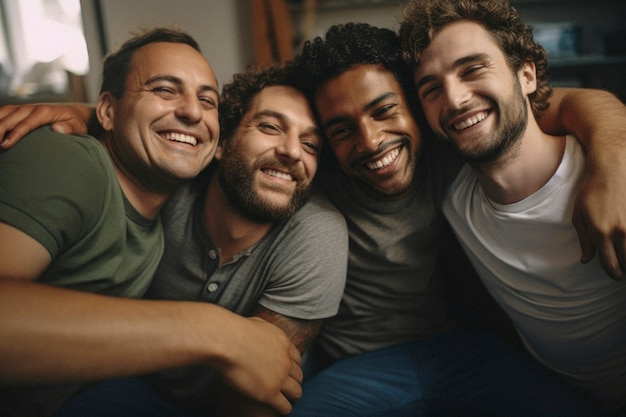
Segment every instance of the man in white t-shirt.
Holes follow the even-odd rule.
[[[418,92],[428,123],[436,134],[462,154],[467,163],[453,182],[444,201],[444,212],[487,288],[511,318],[526,348],[539,361],[596,401],[611,415],[625,415],[626,404],[626,282],[612,280],[603,269],[597,257],[587,264],[580,264],[578,238],[571,221],[574,202],[584,170],[584,151],[573,136],[550,136],[541,130],[535,119],[546,108],[551,89],[547,81],[546,51],[533,40],[531,27],[523,23],[515,10],[504,0],[470,1],[433,0],[429,2],[416,2],[407,15],[414,32],[404,40],[417,64],[414,75]]]

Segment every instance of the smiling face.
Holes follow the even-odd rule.
[[[415,79],[418,92],[428,123],[437,135],[450,142],[472,163],[493,163],[506,156],[518,143],[526,129],[529,113],[527,95],[536,90],[534,71],[529,71],[529,64],[525,64],[517,74],[512,71],[506,60],[503,52],[488,31],[481,25],[472,21],[459,21],[448,25],[435,35],[429,45],[422,53],[419,64],[415,71]]]
[[[103,141],[108,148],[117,170],[132,182],[136,179],[147,187],[168,187],[181,181],[193,178],[210,162],[215,152],[219,135],[217,83],[212,68],[201,54],[190,46],[180,43],[156,42],[140,47],[133,56],[122,97],[118,99],[113,98],[110,93],[103,93],[97,105],[100,122],[106,133]]]
[[[317,169],[322,142],[321,135],[312,112],[305,97],[294,88],[285,86],[271,86],[263,89],[252,100],[249,109],[231,138],[225,138],[218,148],[216,157],[220,162],[217,175],[224,192],[234,208],[250,219],[263,222],[280,220],[290,216],[301,206],[310,191],[312,181]]]
[[[323,83],[317,90],[315,98],[321,124],[339,164],[344,172],[358,181],[365,190],[377,199],[395,199],[404,197],[413,183],[417,156],[421,146],[421,134],[409,107],[402,87],[391,72],[378,65],[361,64],[354,67],[338,76]]]

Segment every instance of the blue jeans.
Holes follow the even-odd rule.
[[[145,380],[137,377],[129,377],[102,382],[90,389],[85,391],[71,399],[51,417],[210,417],[210,413],[204,414],[196,414],[174,404]]]
[[[312,377],[304,380],[303,396],[295,405],[291,417],[405,417],[429,416],[500,417],[577,417],[601,416],[586,400],[579,397],[572,389],[524,352],[488,333],[470,330],[449,332],[426,340],[417,341],[355,356],[336,362]]]

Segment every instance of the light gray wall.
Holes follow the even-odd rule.
[[[98,24],[95,19],[97,14],[97,4],[100,4],[104,38],[108,50],[115,49],[130,36],[130,32],[142,26],[176,25],[190,33],[199,43],[203,52],[213,67],[220,86],[229,81],[234,73],[243,71],[253,60],[250,25],[249,2],[258,0],[90,0],[81,0],[86,35],[90,51],[91,72],[87,78],[87,93],[89,101],[93,103],[97,100],[100,82],[100,74],[103,52],[100,47]],[[359,21],[397,29],[395,16],[399,10],[399,6],[384,6],[360,7],[344,9],[322,9],[317,11],[312,36],[322,35],[331,24]]]
[[[258,0],[81,0],[85,20],[92,70],[88,80],[88,97],[93,103],[97,98],[102,54],[99,50],[97,26],[93,20],[95,15],[94,6],[99,3],[102,10],[103,28],[106,43],[109,49],[115,48],[129,36],[130,32],[141,26],[168,25],[178,25],[197,39],[205,55],[213,66],[220,86],[231,79],[232,74],[243,71],[253,58],[250,26],[251,22],[248,12],[249,2]],[[583,24],[583,54],[602,54],[603,34],[609,30],[622,29],[626,24],[626,5],[623,0],[605,0],[594,2],[583,0],[511,0],[525,20],[535,22],[574,21]],[[328,27],[334,24],[350,22],[363,22],[398,30],[402,0],[371,0],[368,7],[366,0],[356,0],[354,6],[340,8],[320,6],[314,16],[314,23],[309,33],[305,33],[298,27],[302,16],[301,10],[292,8],[296,35],[304,35],[307,39],[324,34]]]
[[[100,4],[104,39],[108,50],[116,49],[125,40],[131,36],[131,32],[143,27],[160,26],[176,26],[186,31],[197,40],[204,54],[212,65],[220,86],[229,81],[233,74],[242,70],[251,60],[252,52],[250,48],[249,34],[248,0],[99,0],[81,0],[85,25],[85,30],[90,51],[91,73],[88,80],[88,95],[90,103],[96,101],[100,83],[100,72],[103,55],[99,43],[98,25],[96,21],[96,5]]]

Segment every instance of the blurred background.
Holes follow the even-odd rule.
[[[160,25],[179,27],[194,36],[216,72],[220,86],[229,81],[234,73],[243,71],[248,64],[278,62],[293,58],[305,40],[324,35],[327,28],[335,23],[362,22],[398,30],[403,0],[72,0],[0,0],[0,105],[9,103],[81,101],[93,103],[97,100],[102,59],[107,52],[116,48],[138,28]],[[551,82],[556,86],[593,87],[609,90],[626,102],[626,2],[622,0],[510,0],[525,20],[533,24],[536,39],[549,51]]]

